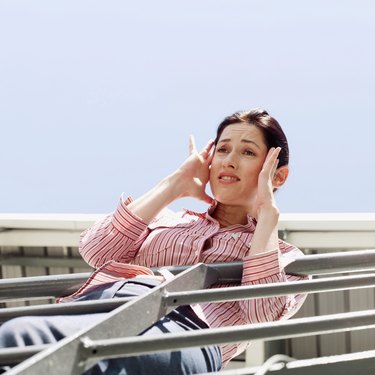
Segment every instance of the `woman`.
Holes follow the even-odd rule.
[[[210,141],[200,153],[196,150],[194,139],[190,137],[190,156],[176,171],[165,178],[151,190],[134,201],[130,198],[122,199],[114,212],[82,234],[80,245],[81,255],[89,264],[97,269],[89,281],[77,293],[62,300],[86,299],[94,289],[107,290],[106,281],[112,282],[117,279],[152,275],[151,267],[193,264],[199,262],[210,263],[243,260],[244,266],[241,285],[251,285],[300,280],[300,277],[285,274],[284,268],[294,257],[303,255],[298,249],[278,239],[278,224],[279,212],[274,197],[274,190],[282,186],[288,177],[288,165],[289,153],[287,140],[278,122],[261,108],[230,115],[219,125],[215,141]],[[271,321],[288,318],[296,312],[304,301],[305,295],[289,295],[234,302],[200,304],[180,313],[187,314],[192,324],[191,329],[226,326]],[[184,374],[218,370],[246,348],[248,342],[207,347],[208,353],[200,353],[202,363],[191,365],[192,358],[197,358],[197,353],[179,352],[182,357],[187,354],[186,362],[181,359],[180,368],[172,373]],[[197,213],[187,210],[182,214],[176,214],[167,209],[168,204],[182,197],[192,197],[211,205],[206,213]],[[168,361],[159,361],[157,354],[142,358],[143,366],[149,360],[155,373],[171,373]],[[140,368],[133,367],[129,370],[122,359],[106,361],[107,369],[116,365],[124,369],[121,374],[142,373]],[[214,199],[206,193],[206,186],[209,181]],[[172,318],[177,324],[169,331],[177,331],[183,324]],[[117,373],[103,370],[95,373]],[[214,285],[222,288],[228,285]]]

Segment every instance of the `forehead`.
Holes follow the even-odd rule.
[[[223,131],[220,136],[219,141],[226,139],[237,140],[245,139],[247,140],[256,142],[259,146],[264,145],[266,147],[263,133],[258,127],[254,125],[241,123],[233,124],[227,126]]]

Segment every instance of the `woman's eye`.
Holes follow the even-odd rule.
[[[225,147],[221,147],[216,150],[216,151],[220,153],[226,152],[227,151]]]
[[[253,156],[256,154],[251,150],[246,150],[245,149],[244,154],[249,156]]]

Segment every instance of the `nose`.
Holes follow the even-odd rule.
[[[237,161],[235,155],[231,152],[230,152],[226,154],[226,156],[223,161],[223,166],[227,168],[237,169]]]

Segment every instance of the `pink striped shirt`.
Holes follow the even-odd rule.
[[[121,200],[116,210],[82,234],[80,244],[80,253],[89,264],[97,269],[83,287],[74,295],[64,299],[69,300],[83,293],[89,286],[117,280],[121,277],[127,278],[142,274],[152,274],[150,267],[177,265],[190,265],[200,262],[207,263],[228,262],[242,260],[244,265],[241,285],[263,284],[301,280],[305,277],[289,275],[283,271],[284,267],[296,257],[304,255],[298,248],[279,240],[279,249],[253,255],[247,255],[256,223],[249,215],[247,225],[237,225],[221,228],[218,222],[209,215],[212,209],[205,213],[197,213],[185,210],[181,213],[175,213],[167,209],[163,210],[149,225],[126,208],[131,201],[129,197],[125,201]],[[271,321],[288,318],[295,314],[305,299],[305,295],[298,294],[230,302],[201,304],[201,314],[210,327],[228,326]],[[234,343],[221,345],[223,365],[227,364],[233,357],[244,351],[249,343]],[[225,287],[230,285],[222,284],[218,287]]]

